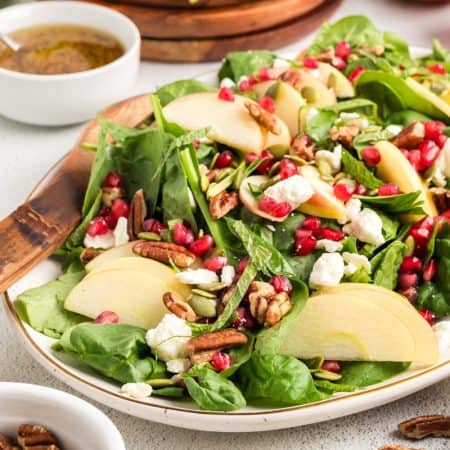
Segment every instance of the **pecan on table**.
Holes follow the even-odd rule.
[[[404,436],[411,439],[422,439],[428,436],[439,437],[450,437],[450,416],[438,415],[432,415],[428,416],[421,416],[410,419],[403,422],[398,425],[398,431]]]
[[[244,104],[248,111],[251,116],[259,125],[275,135],[281,135],[281,129],[277,122],[275,115],[267,111],[258,104],[247,100]]]
[[[20,450],[20,449],[12,439],[7,436],[0,433],[0,450]]]
[[[359,132],[359,127],[356,125],[346,125],[339,127],[333,126],[330,130],[330,137],[332,141],[336,141],[340,142],[343,146],[347,148],[351,148],[353,140],[353,138],[357,136]]]
[[[147,213],[147,208],[146,204],[145,195],[143,189],[139,189],[134,195],[130,205],[130,209],[127,227],[127,231],[129,236],[131,240],[135,240],[140,232],[142,231],[142,227]]]
[[[416,149],[423,140],[425,136],[425,128],[423,122],[413,122],[402,130],[392,141],[394,145],[400,148],[411,149]]]
[[[18,432],[18,441],[23,450],[60,450],[56,440],[52,434],[48,430],[42,426],[38,425],[32,425],[24,424],[20,426]]]
[[[177,266],[183,268],[189,267],[195,261],[195,255],[183,247],[173,243],[164,242],[140,241],[133,246],[133,252],[141,256],[159,261],[169,265],[172,261]]]
[[[163,301],[168,310],[174,314],[178,317],[185,320],[189,322],[193,322],[198,318],[195,312],[189,304],[181,299],[178,295],[173,292],[167,292],[163,294]]]
[[[81,251],[80,256],[80,262],[84,265],[86,265],[91,261],[102,253],[102,251],[94,248],[86,248]]]
[[[227,191],[223,191],[218,194],[214,196],[210,199],[209,205],[209,209],[211,216],[215,219],[219,219],[225,216],[233,209],[238,205],[238,195],[236,192],[228,193]]]

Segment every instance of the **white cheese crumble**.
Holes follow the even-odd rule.
[[[401,125],[391,124],[386,127],[385,130],[390,133],[394,136],[396,136],[401,132],[403,128]]]
[[[360,130],[367,128],[369,125],[367,118],[359,116],[361,115],[357,113],[352,113],[342,112],[339,117],[340,119],[344,120],[346,125],[353,125],[357,126]]]
[[[192,329],[187,325],[186,321],[173,314],[166,314],[156,328],[149,329],[146,334],[146,341],[153,352],[160,360],[169,361],[185,357],[186,345],[192,335]]]
[[[310,199],[314,195],[314,190],[308,181],[303,177],[299,175],[294,175],[286,179],[280,181],[271,186],[264,191],[264,195],[272,198],[280,202],[288,202],[293,210],[295,209],[300,205]]]
[[[230,265],[227,265],[222,268],[221,275],[221,282],[225,284],[226,286],[230,286],[233,282],[236,273],[234,267]]]
[[[343,218],[342,219],[338,219],[338,223],[341,224],[341,225],[353,220],[360,213],[362,206],[362,204],[360,200],[355,198],[352,198],[346,202],[345,207],[345,214]]]
[[[185,284],[190,284],[194,285],[199,284],[211,284],[219,282],[219,279],[216,273],[210,270],[201,268],[199,269],[189,269],[176,273],[176,277],[177,277],[179,281]]]
[[[435,169],[432,180],[435,185],[439,187],[445,187],[447,182],[446,178],[450,178],[450,138],[448,138],[436,161],[435,165]]]
[[[168,371],[175,374],[181,373],[187,371],[190,367],[190,360],[186,358],[178,358],[166,362],[166,366]]]
[[[343,227],[343,231],[348,234],[353,235],[359,240],[363,242],[379,246],[385,242],[382,232],[382,221],[376,212],[368,208],[365,208],[353,218],[351,222]]]
[[[151,396],[152,392],[152,386],[142,382],[137,383],[126,383],[121,387],[121,391],[125,394],[129,396],[137,399],[141,399],[146,398]]]
[[[342,256],[346,264],[344,271],[345,275],[350,276],[359,270],[358,269],[362,268],[366,269],[370,275],[371,269],[371,264],[367,257],[363,255],[359,255],[355,253],[343,252]]]
[[[450,359],[450,320],[443,320],[433,325],[433,329],[436,335],[438,342],[439,351],[440,355]]]
[[[127,230],[128,224],[128,220],[124,217],[120,217],[113,232],[114,238],[114,246],[119,246],[125,244],[130,241],[129,240],[129,236]]]
[[[340,242],[331,240],[329,239],[321,239],[316,242],[316,248],[324,251],[330,253],[337,252],[342,250],[343,246]]]
[[[233,89],[235,86],[235,82],[231,79],[227,77],[226,77],[222,79],[220,83],[220,87],[223,88],[223,87]]]
[[[272,68],[289,68],[290,66],[290,65],[289,61],[280,58],[276,58],[274,61]]]
[[[332,152],[327,150],[320,150],[315,153],[315,159],[317,163],[324,162],[329,165],[331,169],[333,174],[335,174],[340,171],[341,167],[342,151],[342,146],[337,144]]]
[[[323,253],[318,259],[313,266],[313,268],[309,280],[309,284],[311,288],[318,288],[322,286],[334,286],[338,285],[344,274],[344,262],[342,256],[338,253]]]
[[[343,112],[338,116],[343,120],[348,120],[359,119],[360,117],[360,115],[358,113],[354,112]]]
[[[83,243],[84,247],[89,248],[95,248],[108,249],[114,247],[115,243],[114,235],[112,231],[108,231],[107,233],[93,237],[86,233]]]

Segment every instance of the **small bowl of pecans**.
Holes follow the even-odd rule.
[[[42,386],[18,383],[0,382],[0,450],[31,450],[35,449],[44,450],[125,450],[125,445],[119,432],[110,419],[96,408],[85,401],[64,392]]]

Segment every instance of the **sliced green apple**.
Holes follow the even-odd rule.
[[[322,82],[326,86],[333,89],[335,93],[337,98],[347,98],[355,96],[355,91],[353,86],[351,82],[346,78],[344,74],[337,69],[328,63],[318,62],[319,67],[318,70],[320,75],[319,78]]]
[[[307,71],[308,70],[297,69],[301,82],[296,85],[295,87],[310,106],[323,107],[332,105],[336,103],[336,96],[333,90],[329,88],[317,78]]]
[[[253,85],[253,91],[257,94],[258,98],[263,96],[268,95],[268,91],[270,87],[274,85],[277,81],[275,80],[268,80],[270,81],[265,81],[259,82]]]
[[[385,141],[381,141],[375,144],[379,152],[381,158],[376,168],[377,176],[383,180],[390,183],[394,183],[399,186],[400,190],[405,193],[416,191],[421,191],[420,199],[423,201],[422,207],[427,215],[432,216],[436,216],[438,212],[434,203],[431,195],[418,174],[408,160],[398,148],[390,142]],[[420,220],[421,216],[415,215],[404,215],[401,219],[405,222],[415,222]]]
[[[135,241],[116,247],[114,247],[102,253],[91,261],[85,266],[85,269],[88,273],[108,262],[119,258],[135,256],[133,252],[133,247],[140,241]]]
[[[344,203],[335,197],[332,187],[320,178],[320,174],[316,168],[308,165],[304,165],[299,168],[299,174],[305,177],[315,191],[314,195],[306,202],[300,205],[298,209],[302,212],[307,214],[325,218],[337,219],[341,219],[345,217],[345,207]]]

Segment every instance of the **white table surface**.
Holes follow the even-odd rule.
[[[356,450],[377,449],[381,444],[401,441],[394,432],[397,423],[409,417],[424,414],[450,413],[450,380],[446,380],[421,392],[382,407],[355,415],[319,424],[281,431],[253,434],[222,434],[182,430],[148,422],[97,405],[110,416],[123,434],[128,450],[167,449],[173,450],[190,449],[255,449]],[[0,117],[0,217],[5,216],[24,200],[29,192],[50,166],[70,149],[81,129],[82,125],[57,128],[41,128],[15,123]],[[411,1],[381,0],[346,0],[331,20],[354,13],[369,15],[378,26],[395,31],[409,41],[412,45],[427,46],[433,37],[438,37],[446,46],[450,46],[450,4],[424,5]],[[20,346],[2,313],[0,317],[0,380],[34,383],[74,392],[38,365]],[[156,86],[183,77],[187,78],[214,68],[217,64],[176,64],[142,63],[137,87],[130,93],[149,92]],[[430,450],[443,450],[449,448],[449,440],[433,439],[418,443],[412,443],[410,447]],[[281,50],[296,52],[310,41],[311,36]]]

